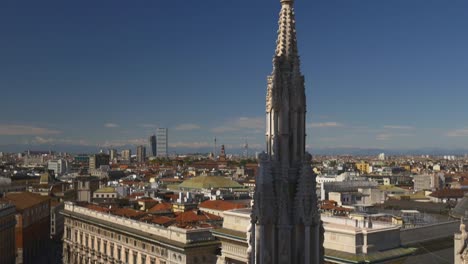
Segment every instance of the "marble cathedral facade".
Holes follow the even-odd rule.
[[[273,72],[268,78],[266,102],[266,151],[260,155],[260,168],[256,183],[251,221],[248,235],[249,239],[248,258],[250,264],[315,264],[323,262],[323,229],[317,204],[315,175],[311,167],[311,155],[305,152],[306,104],[304,78],[300,70],[300,61],[297,48],[294,7],[294,0],[280,0],[281,6],[277,44],[273,62]]]

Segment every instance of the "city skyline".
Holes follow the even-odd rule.
[[[5,99],[3,113],[0,117],[0,152],[5,145],[16,145],[19,149],[75,146],[99,148],[147,145],[149,136],[155,133],[157,127],[167,127],[171,132],[168,149],[212,149],[214,136],[228,147],[241,149],[247,139],[250,149],[264,149],[264,107],[260,103],[265,99],[266,77],[270,73],[271,49],[276,34],[269,29],[278,27],[272,13],[277,13],[277,1],[250,3],[247,9],[243,3],[207,1],[193,3],[171,2],[130,4],[120,1],[81,2],[72,4],[53,1],[45,1],[25,6],[14,2],[0,4],[0,31],[9,41],[0,44],[0,68],[4,74],[0,82]],[[467,37],[461,34],[468,21],[463,12],[468,6],[465,1],[387,1],[297,1],[299,47],[308,96],[307,148],[363,148],[414,149],[427,147],[468,149],[468,121],[464,115],[464,89],[468,84],[465,73],[468,66]]]

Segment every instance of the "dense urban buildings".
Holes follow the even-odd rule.
[[[66,209],[64,205],[66,201],[72,202],[76,208],[84,208],[125,219],[166,228],[180,227],[182,223],[209,229],[208,241],[218,244],[213,256],[220,263],[246,263],[248,258],[250,217],[252,200],[255,186],[259,186],[263,167],[257,164],[263,160],[244,159],[241,154],[234,154],[220,144],[219,157],[213,157],[212,153],[174,156],[167,159],[154,159],[139,163],[136,159],[128,161],[118,159],[107,166],[107,173],[91,177],[87,163],[82,161],[83,154],[30,154],[29,158],[24,154],[5,153],[0,163],[0,196],[12,198],[19,190],[25,198],[29,194],[51,200],[47,224],[50,230],[45,234],[48,250],[49,263],[61,263],[67,249],[62,240],[65,233],[65,216],[59,212]],[[367,156],[315,156],[309,167],[318,175],[316,185],[306,188],[316,192],[320,206],[320,213],[324,228],[324,260],[328,263],[353,263],[354,259],[381,261],[383,256],[402,263],[416,263],[421,258],[434,254],[452,261],[461,256],[454,254],[455,241],[453,234],[459,232],[460,218],[465,217],[468,210],[468,158],[463,156],[447,159],[442,156],[398,156],[386,155],[385,160],[380,160],[377,154]],[[48,160],[65,159],[69,164],[69,172],[54,178],[48,171]],[[44,155],[42,165],[25,165],[23,159],[36,159],[35,155]],[[26,248],[33,244],[29,236],[20,236]],[[95,227],[100,224],[90,217],[88,224]],[[431,248],[430,254],[420,248],[429,244]],[[15,207],[15,216],[20,217],[22,209]],[[154,255],[144,254],[149,264]],[[353,243],[344,243],[351,235]],[[383,235],[387,244],[379,242]],[[136,250],[139,261],[142,252]],[[81,251],[83,257],[90,255]],[[128,237],[134,231],[125,233]],[[368,169],[362,170],[363,163]],[[110,251],[110,239],[107,245]],[[119,241],[114,241],[115,248]]]
[[[15,238],[15,227],[16,223],[15,216],[15,207],[11,204],[0,200],[0,263],[8,264],[12,264],[16,261]]]
[[[266,102],[266,147],[267,153],[260,154],[260,170],[256,183],[252,216],[252,226],[249,232],[249,263],[266,264],[284,264],[288,263],[307,264],[318,264],[323,262],[323,237],[322,225],[317,205],[318,201],[316,194],[312,190],[316,187],[315,175],[312,170],[311,163],[311,155],[305,152],[306,122],[306,104],[304,78],[301,73],[297,46],[293,0],[281,0],[281,7],[276,51],[273,60],[273,72],[268,78]]]
[[[168,129],[166,128],[157,128],[156,132],[157,156],[160,157],[167,157],[168,155]]]

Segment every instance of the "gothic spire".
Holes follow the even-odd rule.
[[[295,23],[295,17],[293,5],[295,0],[281,0],[281,9],[280,13],[279,22],[278,36],[276,44],[276,49],[275,53],[276,57],[283,58],[283,61],[287,61],[293,63],[298,57],[297,45]]]
[[[305,98],[304,78],[301,74],[296,35],[294,7],[293,9],[294,0],[281,0],[281,8],[278,25],[279,25],[272,73],[268,78],[267,94],[266,98],[267,128],[266,134],[267,140],[267,153],[275,160],[297,167],[301,165],[305,149],[305,113],[306,109]]]
[[[315,176],[310,165],[311,156],[305,152],[305,139],[306,107],[304,78],[301,74],[297,45],[294,8],[294,0],[280,0],[281,8],[279,19],[275,54],[273,58],[273,71],[267,79],[266,110],[266,153],[260,155],[259,173],[256,182],[251,220],[252,226],[249,230],[249,264],[318,264],[323,262],[321,246],[322,240],[322,229],[315,194]]]

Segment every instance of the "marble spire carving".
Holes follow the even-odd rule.
[[[260,167],[254,195],[254,201],[249,232],[249,263],[254,264],[315,264],[323,262],[323,230],[317,205],[317,198],[315,190],[316,180],[310,164],[311,155],[305,152],[306,107],[304,78],[300,71],[300,60],[298,55],[293,0],[281,0],[281,10],[279,16],[279,27],[272,73],[267,79],[266,114],[266,152],[262,153],[259,158]]]

